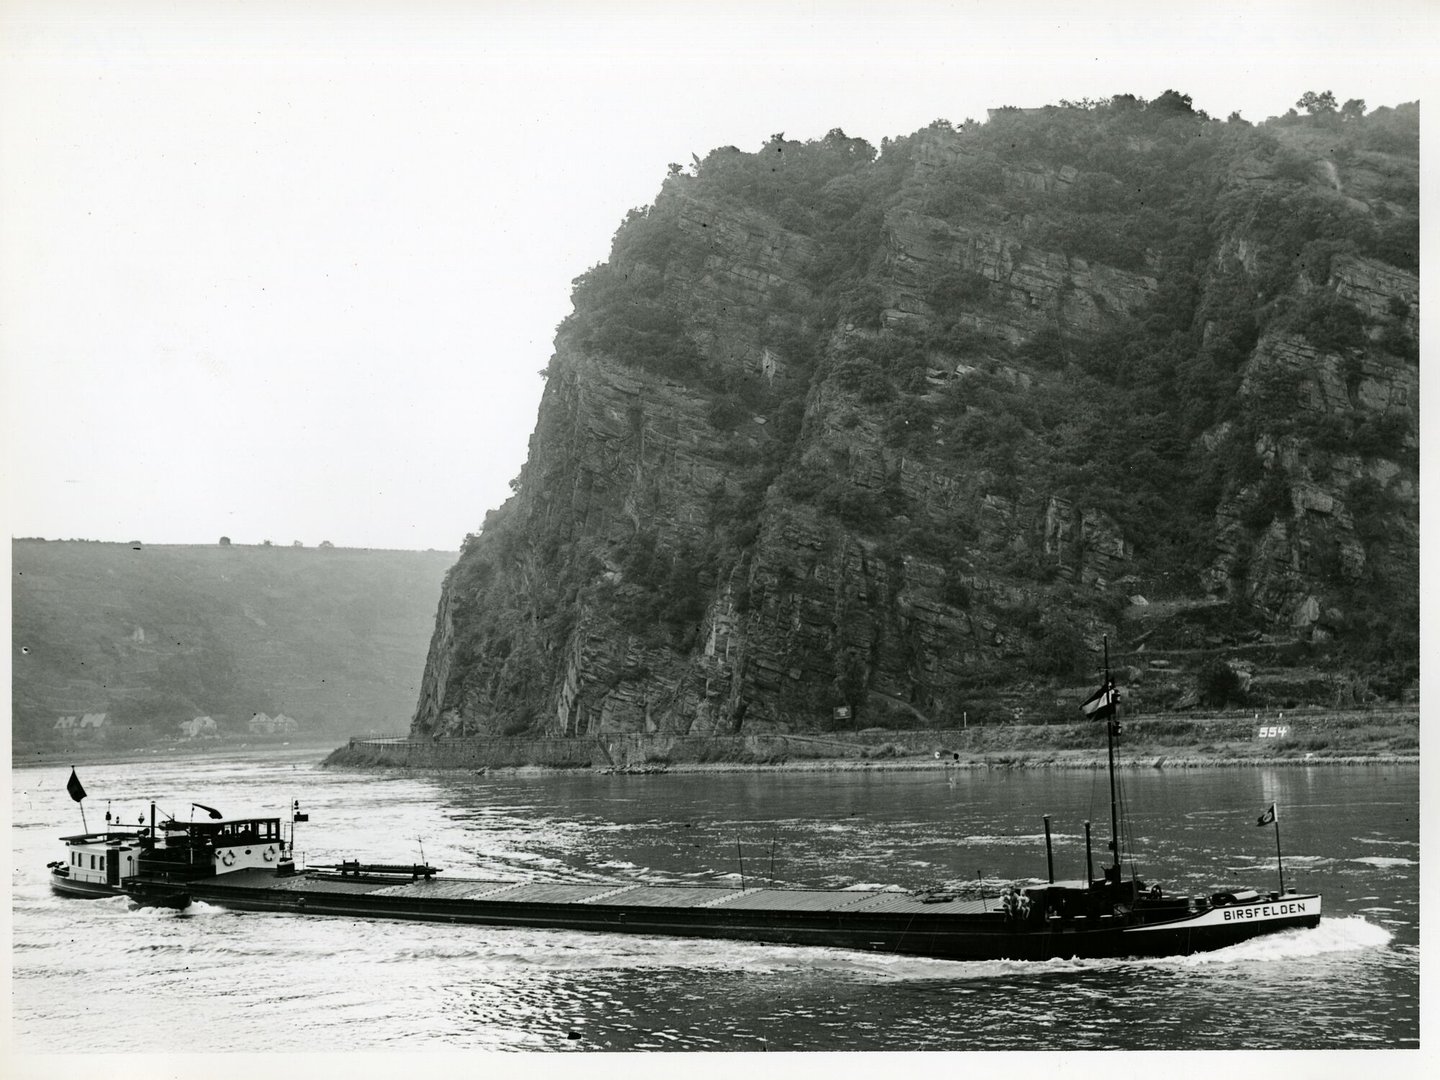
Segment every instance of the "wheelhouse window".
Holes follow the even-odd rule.
[[[215,843],[233,846],[245,844],[270,842],[279,837],[279,823],[276,819],[229,822],[206,829],[206,834],[213,838]]]

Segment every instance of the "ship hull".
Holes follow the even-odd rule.
[[[155,900],[172,907],[180,896],[238,910],[594,932],[705,938],[849,949],[957,960],[1040,960],[1056,958],[1108,958],[1180,955],[1222,948],[1258,935],[1318,925],[1321,898],[1290,896],[1270,904],[1242,905],[1255,911],[1227,918],[1221,908],[1146,922],[1145,916],[1007,918],[993,901],[959,900],[931,903],[899,893],[768,889],[734,890],[680,886],[597,886],[511,883],[453,880],[400,882],[302,874],[282,881],[271,874],[249,872],[152,891]]]
[[[50,878],[51,889],[55,894],[76,899],[102,899],[125,895],[124,890],[119,887],[99,882],[90,882],[73,879],[65,875],[52,872]]]

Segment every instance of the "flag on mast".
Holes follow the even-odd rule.
[[[1272,803],[1269,808],[1258,817],[1256,824],[1258,827],[1273,823],[1278,820],[1277,804]]]
[[[1081,710],[1088,719],[1102,719],[1110,717],[1114,714],[1118,698],[1118,694],[1113,681],[1107,679],[1106,683],[1081,705]]]
[[[72,766],[72,772],[66,786],[69,793],[73,801],[80,802],[86,797],[86,792],[78,777],[74,768]]]

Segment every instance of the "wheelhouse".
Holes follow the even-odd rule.
[[[138,872],[169,880],[191,880],[253,867],[275,867],[286,858],[288,846],[283,836],[280,818],[247,818],[225,821],[184,822],[173,820],[163,822],[160,827],[165,836],[164,844],[148,851],[138,864]]]

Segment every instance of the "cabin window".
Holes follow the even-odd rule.
[[[96,866],[96,859],[95,855],[91,854],[90,857],[90,868],[95,870]]]

